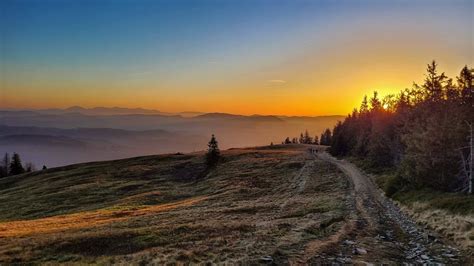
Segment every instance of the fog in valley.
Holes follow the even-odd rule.
[[[30,110],[0,110],[0,154],[18,152],[25,162],[33,162],[38,169],[44,165],[51,167],[83,162],[117,159],[152,154],[200,151],[205,149],[212,133],[216,135],[221,149],[266,145],[272,143],[280,143],[287,137],[295,137],[307,129],[312,136],[319,135],[325,128],[332,127],[342,116],[300,117],[272,116],[246,116],[217,113],[208,113],[188,112],[175,114],[165,113],[153,110],[117,108],[97,108],[87,109],[79,107],[73,107],[66,109]]]

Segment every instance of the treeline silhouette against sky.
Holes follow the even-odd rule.
[[[463,68],[455,79],[450,78],[438,69],[437,65],[434,61],[428,64],[424,82],[402,91],[396,95],[389,95],[381,99],[376,92],[369,99],[365,96],[359,109],[354,109],[343,122],[339,122],[334,128],[330,151],[335,156],[352,156],[363,160],[369,168],[384,169],[391,169],[395,170],[395,175],[387,184],[388,193],[392,194],[405,187],[419,188],[426,187],[446,191],[466,191],[469,184],[469,143],[470,127],[474,122],[474,87],[473,83],[474,69],[467,67]]]

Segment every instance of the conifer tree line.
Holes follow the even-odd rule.
[[[21,174],[27,172],[31,172],[36,171],[36,168],[33,163],[29,162],[28,162],[23,165],[19,154],[17,153],[13,153],[11,157],[7,152],[3,157],[0,162],[0,178],[15,175]],[[46,169],[46,166],[43,166],[43,170]]]
[[[350,156],[362,159],[372,168],[391,168],[395,170],[399,189],[408,186],[417,188],[424,187],[446,191],[466,191],[472,181],[472,175],[469,171],[469,157],[471,153],[469,141],[470,129],[474,119],[474,94],[473,81],[474,69],[465,66],[454,80],[439,72],[436,62],[432,61],[427,67],[424,83],[420,85],[414,84],[412,88],[405,89],[397,95],[390,95],[380,99],[376,91],[369,100],[365,96],[359,109],[355,109],[343,121],[336,124],[332,133],[330,153],[335,156]]]
[[[321,135],[320,141],[320,145],[331,145],[332,139],[332,134],[330,129],[328,127]]]
[[[299,137],[295,137],[291,139],[288,136],[283,142],[282,140],[282,144],[310,144],[319,145],[319,140],[318,136],[312,137],[311,136],[308,131],[306,129],[304,133],[300,133],[300,135]]]

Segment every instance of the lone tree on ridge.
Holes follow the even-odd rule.
[[[210,142],[209,140],[208,146],[208,150],[206,156],[206,162],[209,167],[215,166],[220,158],[220,151],[218,145],[218,143],[213,133]]]

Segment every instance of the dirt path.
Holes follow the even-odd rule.
[[[348,176],[353,186],[354,206],[357,227],[343,240],[335,245],[323,255],[313,259],[314,262],[325,262],[329,259],[341,262],[361,262],[384,263],[396,262],[419,263],[444,263],[449,264],[466,262],[458,250],[446,244],[429,232],[418,226],[395,205],[391,200],[387,199],[371,180],[352,164],[346,161],[337,159],[326,153],[319,153],[316,157],[335,165]]]

